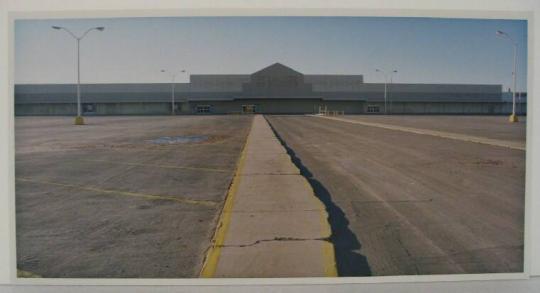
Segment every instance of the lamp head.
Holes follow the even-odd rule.
[[[52,26],[53,29],[59,30],[62,28],[59,26]]]
[[[102,31],[106,28],[104,27],[96,27],[97,30]]]
[[[497,36],[505,38],[508,38],[509,36],[506,32],[499,30],[497,30],[496,33]]]

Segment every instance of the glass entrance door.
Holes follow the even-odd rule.
[[[242,105],[242,113],[245,114],[251,114],[256,113],[256,105],[251,104],[249,105]]]

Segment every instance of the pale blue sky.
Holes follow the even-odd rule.
[[[75,41],[65,32],[51,29],[51,25],[66,26],[78,35],[91,26],[106,26],[105,32],[92,31],[81,42],[81,83],[152,82],[167,82],[168,78],[159,69],[184,69],[193,74],[249,74],[275,62],[280,62],[306,74],[363,74],[366,82],[382,82],[382,77],[374,68],[399,71],[393,81],[403,83],[481,83],[511,85],[512,57],[512,44],[495,36],[495,30],[504,30],[518,42],[518,91],[526,88],[527,22],[523,20],[514,20],[356,17],[178,17],[174,18],[133,18],[66,20],[17,20],[15,28],[15,83],[75,83]],[[178,82],[187,81],[187,76],[179,76]]]

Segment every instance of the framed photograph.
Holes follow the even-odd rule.
[[[455,280],[522,279],[529,275],[526,217],[529,179],[527,155],[529,16],[384,16],[355,14],[315,15],[202,15],[64,16],[23,13],[12,15],[13,37],[14,204],[15,283],[26,284],[205,284],[338,283]]]

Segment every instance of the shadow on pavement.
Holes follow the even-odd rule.
[[[371,276],[372,273],[366,257],[358,252],[362,246],[356,236],[349,228],[349,222],[344,212],[332,201],[332,197],[330,193],[321,182],[316,179],[306,166],[304,166],[301,160],[279,135],[268,119],[267,121],[276,136],[287,151],[293,162],[299,169],[302,176],[306,178],[313,189],[315,194],[323,203],[329,216],[328,221],[331,227],[332,233],[329,240],[333,243],[334,247],[338,276]]]

